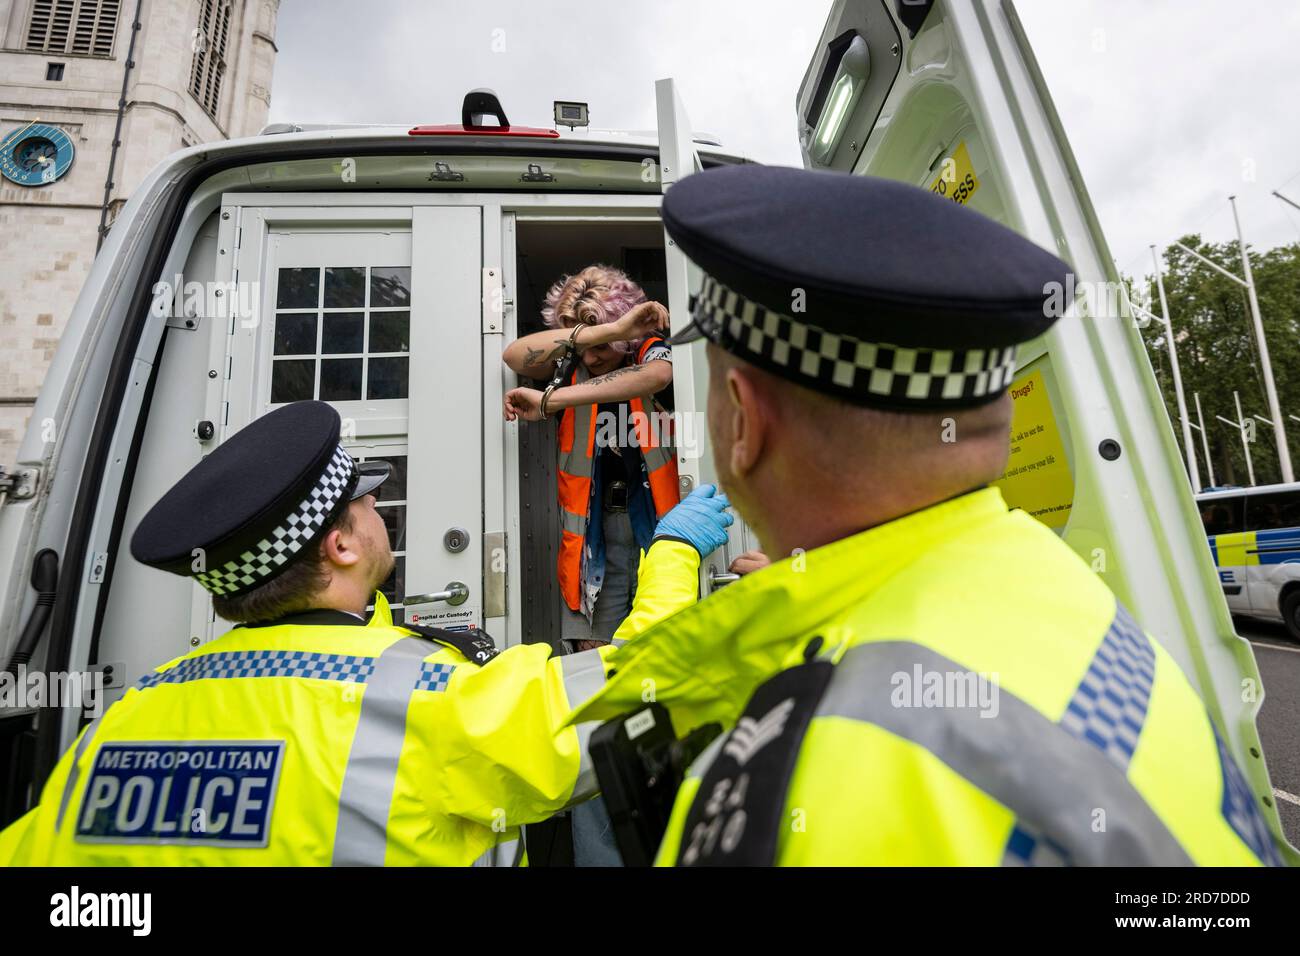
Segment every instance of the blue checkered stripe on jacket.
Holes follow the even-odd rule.
[[[232,652],[216,652],[186,659],[167,671],[145,675],[137,686],[142,689],[164,684],[176,684],[203,679],[278,677],[309,678],[365,683],[373,672],[375,659],[371,657],[279,650],[259,650]]]
[[[1149,639],[1124,607],[1117,603],[1115,616],[1060,721],[1063,729],[1102,751],[1119,770],[1126,773],[1138,743],[1148,709],[1155,670],[1155,655]],[[1025,824],[1017,823],[1008,840],[1004,860],[1006,865],[1069,865],[1068,854],[1046,836]]]
[[[446,689],[451,675],[455,668],[453,664],[424,662],[420,675],[416,682],[415,689],[438,692]]]
[[[1215,739],[1218,752],[1223,783],[1222,815],[1241,839],[1262,862],[1270,866],[1282,866],[1283,862],[1273,840],[1272,835],[1242,772],[1215,727]]]

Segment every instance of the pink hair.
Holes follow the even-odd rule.
[[[594,264],[573,275],[564,276],[553,284],[547,293],[541,314],[545,324],[551,328],[570,327],[577,322],[597,324],[615,321],[646,299],[645,291],[621,270],[601,264]],[[619,341],[609,345],[618,352],[633,352],[641,342]]]

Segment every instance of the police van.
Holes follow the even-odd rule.
[[[38,670],[102,673],[111,699],[154,666],[215,638],[226,629],[197,585],[135,563],[127,545],[142,515],[178,477],[239,428],[281,403],[315,396],[339,407],[348,449],[359,459],[383,458],[395,468],[380,501],[399,559],[389,595],[411,622],[483,627],[502,644],[559,640],[554,424],[505,423],[501,396],[517,383],[500,358],[511,340],[540,328],[540,300],[553,279],[596,261],[620,266],[669,308],[674,332],[685,324],[699,273],[664,234],[658,214],[662,193],[701,169],[752,161],[694,133],[675,82],[656,82],[657,131],[643,135],[583,129],[584,104],[556,103],[556,127],[513,126],[497,98],[482,90],[467,95],[460,123],[403,127],[271,127],[258,137],[186,149],[164,160],[137,189],[114,225],[75,307],[15,463],[7,467],[0,519],[1,653],[28,655]],[[1254,719],[1263,697],[1250,645],[1236,637],[1154,377],[1133,319],[1114,298],[1068,289],[1069,315],[1018,355],[1011,462],[1001,484],[1008,499],[1057,530],[1174,656],[1203,697],[1273,828],[1280,833]],[[913,182],[1009,225],[1072,263],[1080,289],[1115,289],[1120,278],[1011,0],[836,0],[795,97],[794,126],[806,167]],[[19,815],[86,718],[77,701],[0,711],[3,822]],[[708,433],[683,434],[703,418],[706,372],[701,345],[673,354],[679,481],[683,491],[713,478]],[[725,585],[729,560],[758,543],[738,520],[728,545],[701,568],[701,594]]]
[[[1300,482],[1233,489],[1218,489],[1195,496],[1226,602],[1233,614],[1283,623],[1292,639],[1300,640]]]

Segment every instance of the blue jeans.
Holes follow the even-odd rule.
[[[605,510],[601,516],[605,540],[606,576],[593,610],[593,622],[589,625],[582,614],[563,607],[564,621],[563,636],[570,641],[589,639],[608,642],[629,612],[636,589],[636,575],[639,556],[629,515],[625,512]],[[603,797],[597,797],[573,807],[571,813],[575,866],[623,866]]]

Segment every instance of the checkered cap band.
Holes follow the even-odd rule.
[[[203,587],[215,595],[222,597],[244,592],[275,576],[306,544],[314,539],[342,499],[348,494],[356,468],[354,461],[342,446],[338,446],[330,462],[304,501],[283,522],[251,548],[218,568],[196,573],[195,577]]]
[[[693,320],[710,340],[742,357],[750,355],[807,380],[808,386],[852,398],[902,404],[961,406],[994,396],[1010,385],[1015,368],[1016,347],[952,350],[918,348],[863,341],[848,335],[830,332],[754,303],[706,274],[699,294],[692,301]]]

